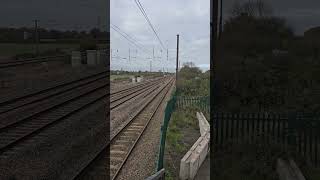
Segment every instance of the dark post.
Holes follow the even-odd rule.
[[[129,49],[129,62],[131,58],[130,55],[130,47]]]
[[[154,54],[154,46],[153,48],[153,61],[155,57]]]
[[[150,73],[152,70],[152,61],[150,61]]]
[[[215,66],[214,61],[213,56],[216,56],[217,50],[217,35],[218,7],[218,0],[211,0],[210,9],[210,50],[211,48],[210,55],[210,104],[211,108],[210,113],[210,117],[214,117],[213,104],[214,96],[213,98],[214,92],[214,80],[213,82]],[[222,140],[223,130],[223,119],[218,119],[218,117],[215,123],[216,129],[215,127],[216,132],[217,140],[220,133],[221,135],[220,139],[221,138]],[[210,129],[214,129],[214,124],[210,122]],[[212,145],[213,145],[211,137],[210,143],[211,149],[213,149]],[[211,161],[211,167],[213,167],[213,161]]]
[[[219,28],[219,39],[221,36],[223,24],[223,0],[220,0],[220,13]]]
[[[34,20],[35,24],[35,34],[34,38],[36,39],[34,39],[36,46],[36,56],[40,55],[39,54],[39,41],[38,26],[38,21],[40,20]]]
[[[167,50],[167,62],[168,60],[168,48]]]
[[[178,91],[178,65],[179,59],[178,61],[179,57],[179,34],[177,34],[177,47],[176,62],[176,88]]]

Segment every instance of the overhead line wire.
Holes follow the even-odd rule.
[[[146,52],[147,51],[141,47],[133,41],[131,40],[118,30],[112,26],[110,26],[112,29],[118,33],[127,40],[140,49],[144,51],[148,54],[148,55],[151,55],[149,54],[148,53],[150,52]]]
[[[134,0],[136,4],[147,21],[149,25],[153,31],[157,38],[160,43],[161,46],[163,50],[166,49],[163,44],[156,31],[147,15],[142,5],[139,0]]]

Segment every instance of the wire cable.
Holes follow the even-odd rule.
[[[111,26],[110,25],[111,28],[123,37],[128,41],[137,47],[145,52],[149,55],[151,55],[147,53],[151,53],[141,47],[133,41],[127,37],[117,29],[115,27]]]
[[[162,48],[162,49],[166,49],[158,35],[155,29],[147,15],[142,5],[139,0],[134,0],[139,9],[147,21],[149,25],[153,31],[157,38]]]
[[[122,30],[117,26],[112,23],[110,23],[110,25],[117,29],[126,36],[133,41],[135,41],[135,43],[139,46],[143,46],[139,48],[141,48],[144,46],[135,39],[137,38],[135,38],[131,35],[128,34]],[[152,53],[150,51],[147,52]],[[145,47],[144,49],[146,49]]]

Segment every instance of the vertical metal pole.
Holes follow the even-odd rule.
[[[167,50],[167,62],[168,60],[168,48]]]
[[[176,90],[178,90],[178,70],[179,56],[179,34],[177,34],[177,46],[176,61]]]
[[[223,0],[220,0],[220,18],[219,22],[220,20],[219,25],[219,40],[220,38],[222,33],[223,23],[223,15],[222,17],[223,13]]]
[[[129,62],[130,60],[130,47],[129,49]]]
[[[152,70],[152,61],[150,61],[150,73]]]
[[[154,46],[153,49],[153,61],[155,57],[154,56]]]
[[[210,108],[210,117],[214,117],[213,104],[214,96],[213,98],[214,92],[214,88],[215,84],[213,80],[215,73],[214,75],[215,66],[214,61],[217,60],[212,57],[216,56],[217,49],[216,48],[217,42],[216,44],[217,32],[218,10],[218,0],[211,0],[210,9],[210,59]],[[212,123],[210,123],[210,129],[214,129],[216,130],[215,134],[217,138],[219,134],[223,135],[221,131],[221,134],[220,131],[224,129],[221,126],[221,130],[219,126],[223,125],[223,120],[218,118],[217,117],[216,122]],[[211,137],[210,140],[210,149],[213,149],[213,142]],[[210,166],[214,168],[213,162],[214,161],[210,161]],[[222,136],[220,138],[222,141]],[[215,123],[215,128],[214,126]]]
[[[38,26],[38,21],[40,20],[34,20],[35,24],[35,37],[36,51],[36,56],[40,55],[39,54],[39,41]]]

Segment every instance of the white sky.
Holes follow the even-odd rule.
[[[128,41],[112,29],[110,30],[112,55],[111,64],[111,69],[135,70],[134,71],[140,70],[145,71],[150,69],[150,61],[152,61],[152,71],[157,71],[164,68],[166,70],[175,71],[176,46],[176,35],[180,34],[179,58],[181,66],[185,62],[194,62],[199,67],[204,70],[209,69],[210,39],[210,18],[210,0],[139,0],[144,8],[149,18],[165,47],[169,49],[169,62],[167,59],[167,53],[165,48],[161,53],[161,46],[153,32],[137,6],[134,0],[110,0],[110,22],[132,37],[136,39],[139,44],[143,45],[143,49],[151,53],[146,53]],[[154,48],[155,60],[149,59],[153,57],[153,46]],[[131,57],[129,62],[129,49],[130,47]]]
[[[107,17],[109,13],[107,11],[108,2],[105,0],[26,0],[0,0],[0,17],[2,17],[0,23],[0,27],[23,27],[34,27],[34,20],[36,19],[40,21],[39,24],[40,27],[45,28],[63,30],[89,30],[95,27],[99,27],[101,29],[107,28],[108,20],[107,22]],[[97,21],[100,17],[100,23]]]

